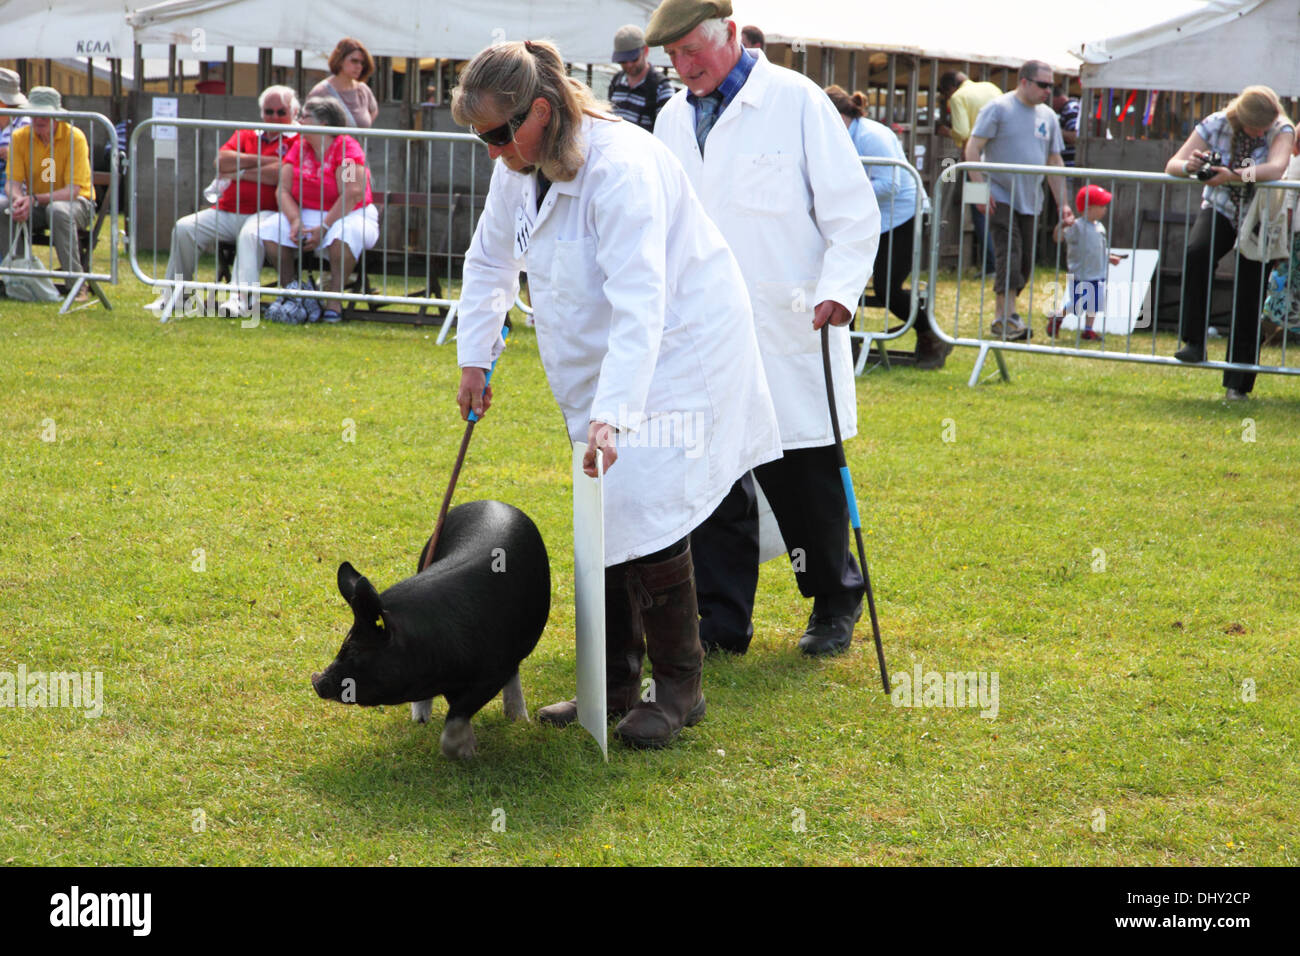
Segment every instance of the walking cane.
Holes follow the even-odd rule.
[[[854,488],[844,453],[833,386],[829,347],[829,331],[830,325],[829,321],[821,328],[821,344],[825,382],[839,470],[853,529],[855,533],[857,547],[865,588],[883,689],[887,695],[891,691],[886,665],[872,588],[869,575]]]
[[[475,423],[480,419],[471,408],[467,418],[467,423],[453,468],[448,486],[440,507],[433,534],[428,543],[419,564],[419,571],[425,570],[432,562],[438,540],[444,525],[446,516],[456,483],[463,464]],[[485,392],[490,382],[499,356],[492,363],[485,378]],[[503,342],[507,339],[510,330],[508,325],[503,327],[501,335]]]

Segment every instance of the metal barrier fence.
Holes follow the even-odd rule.
[[[378,227],[372,242],[369,225],[358,221],[346,227],[349,235],[366,236],[349,276],[337,277],[325,254],[292,239],[272,206],[252,190],[238,188],[256,177],[216,166],[218,152],[239,129],[247,131],[244,145],[269,156],[283,156],[290,144],[278,138],[277,124],[154,117],[137,125],[131,136],[130,205],[130,265],[137,278],[161,291],[154,306],[163,322],[183,306],[188,314],[197,303],[200,313],[214,307],[218,292],[227,295],[218,312],[238,316],[260,315],[261,296],[289,296],[321,306],[340,301],[344,318],[450,326],[459,302],[451,290],[476,222],[491,170],[491,161],[478,162],[483,143],[470,134],[286,125],[292,137],[347,134],[362,146]],[[263,268],[276,268],[258,234],[274,233],[273,243],[290,250],[291,262],[271,283],[262,283]],[[313,272],[331,271],[331,288],[292,288],[282,279],[291,270],[298,281]],[[239,222],[222,221],[203,212],[231,190],[237,191],[227,200]],[[197,240],[197,252],[220,246],[215,266],[199,268],[197,253],[186,251]],[[304,179],[304,164],[296,164],[296,188],[305,200],[312,185]]]
[[[945,342],[980,348],[969,385],[979,384],[985,359],[992,350],[1002,379],[1009,378],[1002,352],[1037,353],[1165,365],[1189,364],[1236,373],[1300,374],[1300,367],[1288,363],[1288,338],[1297,325],[1294,315],[1280,323],[1280,345],[1264,338],[1260,312],[1265,304],[1300,302],[1300,279],[1288,269],[1269,273],[1267,252],[1263,262],[1243,256],[1232,219],[1200,211],[1203,182],[1159,173],[964,162],[947,167],[936,184],[934,207],[942,211],[944,194],[959,188],[957,221],[941,220],[932,231],[928,288],[937,294],[943,237],[952,230],[957,238],[957,276],[951,300],[944,296],[945,319],[938,320],[939,296],[931,298],[936,330]],[[1111,260],[1103,286],[1088,288],[1063,265],[1067,241],[1058,233],[1048,256],[1039,257],[1045,216],[1041,194],[1050,178],[1064,178],[1068,203],[1073,207],[1076,188],[1103,185],[1114,197],[1091,216],[1106,225],[1109,252],[1124,256],[1117,265]],[[1300,182],[1257,183],[1230,200],[1239,225],[1247,221],[1250,201],[1255,198],[1262,235],[1283,235],[1288,257],[1295,248],[1286,213]],[[976,263],[977,288],[964,276],[966,206],[987,204],[990,186],[985,177],[998,180],[1008,200],[986,218],[985,243],[993,241],[999,272],[990,277]],[[1158,338],[1159,319],[1175,304],[1179,338],[1192,344],[1175,353],[1173,342]],[[1209,361],[1205,346],[1216,334],[1215,325],[1226,325],[1229,361]],[[1039,211],[995,228],[988,222],[1016,207],[1018,197]],[[1034,331],[1035,306],[1048,305],[1047,324]],[[1029,292],[1025,317],[1017,315],[1015,304],[1024,288]],[[1214,300],[1231,295],[1225,322]],[[999,289],[1006,289],[1003,314],[998,315]],[[1102,322],[1098,334],[1088,313]],[[1040,342],[1018,341],[1041,334]],[[1181,244],[1172,234],[1182,226]],[[1076,216],[1084,218],[1088,209],[1075,209]],[[1096,338],[1100,348],[1083,346]]]
[[[870,179],[882,214],[882,233],[876,263],[884,262],[883,271],[875,268],[871,295],[863,294],[859,301],[859,312],[864,308],[881,307],[882,313],[880,331],[864,329],[865,317],[856,315],[850,337],[861,342],[854,373],[861,376],[873,346],[879,343],[880,365],[888,367],[891,359],[885,343],[903,335],[913,327],[925,296],[921,286],[923,279],[921,260],[924,230],[929,204],[922,179],[916,169],[904,160],[880,157],[864,157],[860,159]],[[910,179],[914,190],[914,201],[910,207],[899,203],[898,196],[905,179]],[[902,283],[911,275],[912,280],[905,314],[901,314]],[[890,329],[890,314],[903,320],[902,324]],[[893,227],[883,231],[887,223]]]
[[[25,117],[32,132],[23,138],[25,155],[19,155],[12,138],[6,172],[5,198],[2,202],[4,224],[3,249],[0,253],[10,265],[0,262],[0,276],[50,280],[71,280],[59,311],[66,314],[85,285],[108,310],[112,307],[98,283],[118,281],[119,190],[122,159],[115,127],[107,117],[96,112],[0,108],[0,115],[8,117],[14,135]],[[56,159],[62,137],[62,123],[81,133],[86,147],[85,161],[92,186],[107,187],[102,202],[92,195],[53,199],[77,181],[80,149],[72,146],[61,169]],[[13,261],[23,246],[23,231],[31,242],[31,225],[45,229],[49,248],[44,264],[29,246],[31,261],[19,265]],[[111,236],[108,272],[94,270],[94,253],[105,221]],[[22,223],[17,221],[10,197],[28,200],[32,204]],[[49,119],[48,146],[36,127]],[[62,261],[71,252],[81,269],[63,268],[74,263]],[[56,251],[57,238],[65,238],[65,250]],[[90,213],[75,200],[88,199]],[[20,183],[14,176],[16,169],[24,174]],[[74,145],[78,141],[74,132],[67,133]],[[62,268],[55,268],[56,256]]]

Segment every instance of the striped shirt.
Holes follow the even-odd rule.
[[[651,66],[641,84],[634,88],[628,86],[626,75],[621,72],[612,79],[609,89],[609,99],[615,114],[627,121],[634,123],[653,133],[656,118],[660,109],[673,95],[674,91],[669,81]]]

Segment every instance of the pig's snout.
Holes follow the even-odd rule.
[[[321,673],[316,672],[311,674],[311,681],[314,691],[323,699],[330,699],[336,695],[331,692],[330,686],[331,682],[327,680]]]

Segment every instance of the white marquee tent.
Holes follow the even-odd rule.
[[[79,57],[118,57],[130,60],[133,54],[132,30],[126,19],[130,10],[144,4],[139,0],[7,0],[0,0],[0,59],[37,58],[61,59]]]
[[[1084,87],[1176,90],[1203,93],[1236,93],[1249,84],[1266,84],[1285,97],[1300,95],[1300,0],[1214,0],[1198,10],[1142,30],[1083,45],[1080,75]]]
[[[646,23],[658,0],[377,0],[367,5],[321,0],[304,6],[266,0],[73,0],[0,0],[0,58],[132,57],[132,43],[174,45],[186,59],[223,59],[225,46],[241,47],[256,59],[256,47],[303,51],[309,55],[328,55],[340,37],[357,36],[377,56],[469,58],[495,40],[546,37],[556,40],[567,59],[602,63],[609,60],[614,32],[625,23]]]
[[[903,3],[856,0],[733,0],[734,18],[739,24],[753,23],[763,29],[770,40],[781,42],[801,40],[809,44],[904,52],[950,60],[1017,66],[1029,59],[1043,59],[1056,69],[1074,73],[1080,64],[1073,51],[1100,26],[1117,32],[1134,29],[1202,6],[1204,0],[1091,0],[1086,3],[1051,3],[1044,0],[986,0],[965,6],[949,0],[909,0]]]
[[[568,59],[579,62],[607,62],[615,29],[626,23],[645,24],[659,0],[375,0],[365,5],[317,0],[306,7],[265,0],[0,0],[0,58],[118,57],[131,61],[131,43],[177,45],[182,58],[198,44],[213,52],[235,45],[237,60],[256,59],[256,47],[302,51],[309,56],[327,55],[341,36],[357,35],[375,55],[468,58],[494,40],[545,36],[555,39]],[[954,6],[951,0],[913,0],[899,4],[853,0],[732,0],[736,21],[758,24],[776,41],[911,52],[928,57],[1012,65],[1036,57],[1073,72],[1078,60],[1067,51],[1077,50],[1083,39],[1078,23],[1102,25],[1118,34],[1204,5],[1201,0],[1091,0],[1078,18],[1051,9],[1040,0],[987,0],[970,7]]]

